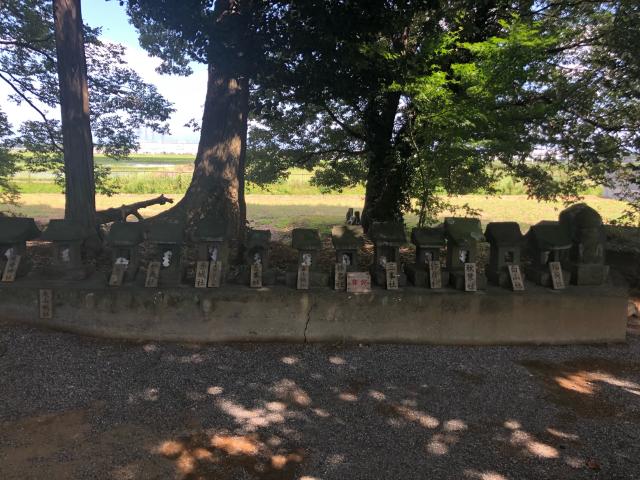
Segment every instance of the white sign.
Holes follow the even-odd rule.
[[[465,291],[473,292],[477,291],[477,268],[475,263],[464,263],[465,285]]]
[[[552,282],[552,288],[557,290],[558,289],[564,289],[565,287],[561,263],[556,261],[548,263],[551,276]]]
[[[354,293],[367,293],[371,291],[371,275],[367,272],[348,272],[347,275],[347,287],[346,285],[347,292]]]

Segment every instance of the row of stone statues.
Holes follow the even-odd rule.
[[[374,223],[368,233],[375,248],[373,261],[369,271],[360,271],[359,253],[364,243],[363,228],[350,222],[333,227],[331,235],[336,257],[331,272],[323,271],[317,258],[323,244],[316,229],[297,228],[292,231],[292,247],[298,251],[297,269],[284,275],[284,283],[299,289],[329,285],[338,290],[367,291],[373,283],[387,289],[394,289],[410,283],[417,287],[440,288],[451,286],[457,289],[472,291],[484,289],[487,282],[516,290],[524,290],[524,276],[540,285],[559,289],[569,282],[579,285],[600,285],[606,281],[609,272],[604,259],[605,237],[601,216],[587,204],[577,204],[563,211],[557,221],[543,221],[533,226],[524,237],[516,222],[489,222],[483,234],[479,219],[450,217],[439,227],[413,228],[410,241],[415,245],[415,257],[412,263],[402,264],[399,249],[407,243],[404,224],[397,222]],[[182,247],[185,243],[185,231],[178,223],[113,223],[106,240],[112,251],[112,270],[107,283],[114,287],[133,282],[149,287],[179,285],[183,279]],[[3,282],[11,282],[26,275],[31,267],[25,243],[36,238],[51,243],[52,251],[48,264],[41,267],[39,273],[57,279],[84,280],[91,272],[83,262],[83,245],[88,233],[74,224],[61,220],[52,220],[42,234],[32,219],[2,217],[0,221],[0,268]],[[196,249],[194,287],[219,287],[228,280],[229,255],[224,222],[202,221],[189,237]],[[269,264],[271,233],[267,230],[252,230],[247,231],[244,247],[244,264],[234,268],[236,282],[253,287],[271,285],[283,280]],[[490,254],[483,274],[478,267],[478,246],[485,241],[490,244]],[[146,267],[141,273],[141,247],[144,243]],[[523,252],[527,252],[529,261],[523,264]]]

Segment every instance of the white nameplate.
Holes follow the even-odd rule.
[[[429,277],[429,285],[431,289],[437,289],[442,288],[442,283],[441,266],[440,261],[428,261]]]
[[[344,291],[346,288],[346,265],[340,262],[335,264],[334,281],[334,289],[338,291]]]
[[[398,290],[398,267],[396,262],[387,262],[385,266],[386,282],[386,286],[387,290]]]
[[[219,288],[221,284],[222,278],[222,261],[212,261],[209,266],[208,279],[207,286],[211,288]]]
[[[209,268],[209,261],[197,261],[196,265],[195,278],[195,288],[206,288],[207,284]]]
[[[525,289],[521,273],[520,266],[518,265],[508,265],[508,270],[512,287],[514,291],[524,291]]]
[[[21,255],[11,255],[7,260],[2,276],[1,281],[4,282],[12,282],[15,280],[21,259]]]
[[[40,289],[39,292],[39,317],[42,319],[51,319],[53,315],[53,295],[52,290],[48,289]]]
[[[475,263],[464,263],[465,283],[465,291],[473,292],[477,291],[477,268]]]
[[[250,288],[262,288],[262,264],[252,264],[250,271]]]
[[[120,263],[114,263],[112,271],[108,281],[109,286],[121,286],[123,282],[124,276],[128,266],[124,264]]]
[[[348,272],[347,275],[347,287],[346,285],[347,292],[354,293],[369,293],[371,290],[371,275],[367,272]]]
[[[158,286],[159,276],[160,275],[161,263],[158,261],[153,261],[148,263],[146,276],[145,283],[145,287],[154,288]]]
[[[561,263],[556,261],[548,263],[552,282],[552,288],[557,290],[558,289],[564,289],[565,287]]]
[[[298,269],[297,280],[297,289],[301,290],[302,289],[304,290],[309,289],[310,278],[309,267],[308,265],[299,265]]]

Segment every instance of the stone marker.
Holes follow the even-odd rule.
[[[182,249],[183,243],[184,227],[181,223],[165,222],[158,222],[150,225],[147,235],[147,240],[152,249],[153,261],[149,264],[159,262],[160,266],[158,278],[158,286],[175,286],[181,283],[183,273],[182,266]]]
[[[450,284],[458,290],[476,291],[467,289],[468,279],[468,272],[471,267],[466,267],[467,264],[477,264],[478,249],[478,244],[484,240],[479,219],[473,218],[447,217],[444,223],[447,242],[447,267],[450,277]],[[486,276],[477,274],[477,265],[476,265],[475,274],[475,288],[481,290],[486,288]]]
[[[449,274],[447,270],[443,271],[441,267],[440,261],[442,249],[445,247],[445,236],[444,229],[441,225],[440,227],[432,227],[414,228],[411,233],[411,240],[416,247],[415,263],[406,265],[405,269],[407,277],[414,285],[420,287],[441,288],[442,283],[449,284]],[[437,262],[438,268],[438,272],[434,272],[440,279],[434,283],[440,286],[434,287],[433,281],[436,277],[431,278],[430,262]]]
[[[209,261],[196,261],[195,282],[195,288],[206,288],[208,279],[209,269]]]
[[[138,271],[140,262],[139,246],[144,240],[144,224],[141,222],[117,222],[112,225],[107,238],[107,242],[112,248],[112,257],[113,267],[112,274],[109,281],[109,285],[116,286],[122,285],[123,281],[134,281]]]
[[[329,286],[329,278],[328,274],[319,271],[317,256],[322,247],[322,243],[317,229],[295,228],[292,232],[292,247],[298,251],[297,272],[287,272],[287,285],[294,286],[299,289],[307,289],[311,287]]]
[[[473,292],[477,291],[477,268],[476,263],[464,263],[464,273],[465,279],[464,290],[466,291]]]
[[[569,258],[566,267],[571,271],[571,282],[577,285],[602,285],[608,279],[609,267],[605,263],[606,237],[601,216],[595,210],[584,203],[580,203],[572,206],[562,211],[559,216],[559,223],[567,229],[572,242]]]
[[[52,290],[48,289],[39,289],[39,317],[42,319],[51,319],[53,316],[53,294]]]
[[[524,238],[520,230],[519,224],[515,222],[492,222],[487,225],[485,232],[486,241],[490,244],[490,254],[489,263],[485,269],[487,278],[493,283],[502,287],[509,288],[513,287],[513,270],[509,267],[516,266],[519,273],[521,274],[521,251]],[[521,275],[519,276],[521,284],[523,280]]]
[[[398,290],[398,268],[397,263],[393,262],[387,262],[385,266],[386,274],[386,290]]]
[[[248,285],[253,288],[259,288],[265,285],[274,285],[276,276],[274,271],[269,268],[269,261],[271,233],[269,230],[261,230],[251,229],[246,232],[244,253],[245,263],[241,272],[240,280],[244,285]]]
[[[228,262],[228,247],[226,239],[226,223],[220,218],[205,218],[198,223],[192,236],[192,239],[196,246],[196,262],[203,262],[207,265],[200,267],[206,270],[206,278],[204,287],[219,287],[224,281],[226,269]],[[199,281],[196,277],[195,282]]]
[[[41,233],[32,218],[10,217],[0,217],[0,270],[4,282],[12,282],[17,278],[22,277],[28,273],[31,267],[27,252],[26,242],[39,237]]]
[[[358,271],[359,263],[359,250],[364,243],[362,226],[352,225],[337,225],[332,228],[331,236],[333,245],[336,253],[334,269],[334,288],[337,290],[345,290],[346,286],[346,273],[352,271]]]
[[[75,280],[85,280],[94,269],[83,264],[82,258],[83,254],[83,244],[90,234],[86,229],[71,221],[54,219],[50,221],[46,228],[42,234],[41,239],[52,244],[52,255],[50,265],[43,269],[44,275],[54,279]]]
[[[386,278],[387,280],[386,265],[389,262],[396,263],[398,267],[398,285],[402,287],[406,285],[406,276],[401,269],[399,248],[406,243],[406,236],[403,222],[373,222],[370,229],[369,234],[374,244],[374,262],[371,267],[371,274],[375,284],[386,287]]]
[[[346,288],[348,293],[367,293],[371,292],[371,275],[367,272],[347,272],[347,284]]]
[[[519,265],[514,264],[512,265],[508,265],[508,270],[512,288],[515,291],[524,291],[525,289],[521,271]]]
[[[569,251],[572,245],[567,228],[558,222],[548,221],[542,221],[530,228],[529,232],[524,236],[527,243],[527,252],[531,262],[525,269],[526,276],[538,284],[547,287],[552,287],[552,277],[549,262],[558,262],[563,267],[564,263],[568,261]],[[570,282],[571,272],[563,268],[562,275],[564,282]]]

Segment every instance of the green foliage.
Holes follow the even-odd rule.
[[[14,203],[17,197],[18,193],[17,187],[11,179],[17,170],[16,163],[16,155],[12,152],[15,142],[11,128],[6,116],[1,110],[0,113],[0,203],[5,203],[10,204]]]
[[[59,89],[51,2],[43,0],[5,0],[0,11],[0,81],[12,90],[10,100],[33,110],[41,119],[28,121],[19,126],[15,144],[23,149],[18,153],[21,165],[33,172],[53,171],[60,182],[64,184],[62,141],[59,121],[49,115],[59,106]],[[95,149],[116,160],[125,158],[138,147],[136,131],[143,126],[159,133],[167,132],[166,121],[173,110],[170,105],[157,91],[155,86],[145,83],[139,75],[126,64],[123,46],[102,42],[98,37],[100,31],[85,26],[85,44],[88,74],[90,113],[93,138]],[[115,184],[109,178],[107,168],[97,166],[95,173],[97,192],[113,193]]]

